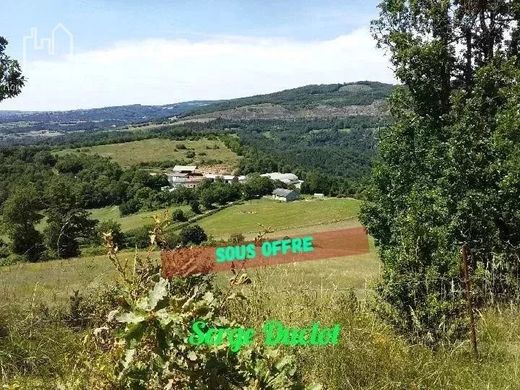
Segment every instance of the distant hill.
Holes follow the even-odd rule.
[[[386,116],[385,100],[393,89],[393,85],[377,82],[362,81],[352,83],[317,85],[310,85],[268,94],[220,101],[192,101],[160,106],[140,105],[133,105],[66,111],[33,112],[15,111],[0,111],[0,145],[31,144],[68,134],[109,130],[123,130],[129,126],[140,127],[150,124],[179,124],[193,122],[204,124],[216,119],[238,122],[257,120],[291,120],[306,121],[351,118],[380,118]]]
[[[192,101],[161,106],[139,105],[131,105],[68,111],[49,111],[45,112],[23,111],[0,111],[0,138],[27,136],[40,137],[59,135],[69,132],[116,128],[130,124],[145,123],[167,117],[176,117],[196,108],[209,104],[212,101]]]
[[[360,179],[368,174],[377,149],[377,129],[387,126],[390,120],[387,110],[386,100],[395,86],[378,82],[362,81],[353,83],[320,85],[311,85],[269,94],[216,102],[186,113],[173,122],[174,128],[189,130],[193,132],[226,132],[236,134],[243,145],[253,148],[262,154],[252,154],[241,161],[240,168],[242,172],[293,171],[301,169],[303,173],[315,170],[325,175],[356,180]]]
[[[340,84],[311,85],[263,95],[220,101],[197,108],[181,115],[181,120],[198,119],[225,119],[230,120],[283,119],[339,118],[361,115],[366,116],[379,116],[384,115],[385,108],[384,101],[389,95],[393,89],[393,85],[378,82],[360,81],[360,82]]]

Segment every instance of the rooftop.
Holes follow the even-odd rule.
[[[274,173],[269,173],[263,174],[260,176],[267,177],[268,177],[273,180],[279,180],[283,182],[292,182],[297,181],[299,180],[297,176],[296,175],[291,173],[287,173],[273,172]]]
[[[173,169],[174,172],[185,171],[191,171],[191,172],[196,170],[197,166],[195,165],[191,166],[175,165]]]
[[[278,196],[282,197],[286,197],[287,196],[293,192],[293,190],[284,189],[280,188],[278,188],[274,190],[272,194]]]

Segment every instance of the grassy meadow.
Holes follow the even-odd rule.
[[[201,219],[197,223],[202,226],[207,233],[218,239],[227,239],[231,234],[241,233],[250,238],[262,230],[261,225],[272,228],[275,233],[295,233],[327,230],[330,227],[339,229],[343,227],[359,226],[356,217],[359,210],[359,201],[352,199],[316,199],[308,198],[301,201],[286,203],[265,199],[251,200],[217,212]],[[152,224],[154,216],[171,216],[174,209],[181,209],[187,216],[193,216],[190,206],[180,205],[157,210],[140,212],[126,216],[121,217],[117,206],[89,210],[92,218],[101,221],[113,220],[121,224],[122,230],[125,231]],[[44,221],[39,226],[39,230],[43,229]]]
[[[235,233],[241,233],[247,236],[254,235],[262,230],[261,226],[270,227],[276,232],[300,228],[313,227],[317,225],[336,224],[340,222],[349,222],[356,224],[356,217],[359,210],[359,201],[352,199],[309,199],[286,203],[265,199],[248,201],[205,218],[199,222],[206,232],[218,238],[226,238]]]
[[[142,163],[149,163],[165,161],[185,160],[197,165],[204,165],[204,161],[215,160],[219,160],[231,170],[235,167],[239,158],[234,152],[227,148],[221,140],[212,140],[206,139],[190,140],[146,139],[144,140],[113,144],[108,144],[82,148],[78,149],[67,149],[56,152],[59,155],[71,153],[83,152],[89,154],[95,154],[110,158],[124,167],[128,167]],[[189,159],[185,154],[190,151],[195,152],[195,157]],[[181,145],[183,145],[187,148],[183,150]]]
[[[117,206],[113,206],[96,209],[90,209],[91,218],[99,220],[101,222],[111,220],[118,222],[121,226],[122,231],[124,232],[144,226],[154,224],[153,216],[159,216],[161,217],[166,216],[170,219],[174,209],[181,209],[187,216],[192,214],[190,206],[180,205],[157,210],[141,212],[121,217]]]
[[[295,233],[310,233],[328,229],[334,230],[347,226],[342,221],[338,223],[338,213],[343,213],[348,224],[357,225],[356,215],[360,202],[350,199],[334,199],[301,201],[285,203],[261,199],[230,207],[204,218],[197,222],[210,234],[217,238],[227,239],[232,233],[249,232],[252,237],[260,230],[258,223],[273,227],[274,234],[291,229]],[[40,263],[21,263],[10,266],[0,267],[0,295],[14,302],[30,302],[33,295],[44,302],[64,303],[75,289],[84,290],[96,289],[99,285],[110,281],[114,270],[106,256],[87,256],[66,260],[58,260]],[[322,288],[324,284],[339,285],[343,288],[352,287],[358,289],[362,288],[378,274],[378,264],[374,250],[369,254],[349,257],[344,259],[336,259],[289,265],[283,265],[279,268],[287,270],[297,277]],[[180,206],[121,217],[116,206],[91,210],[91,217],[101,221],[114,220],[121,224],[123,231],[152,224],[154,215],[165,215],[170,216],[173,209],[179,208],[186,212],[190,210],[190,206]],[[134,251],[126,250],[121,253],[123,258],[132,259]],[[285,277],[281,276],[276,283],[273,278],[273,285],[283,286]],[[225,276],[221,274],[217,280],[224,280]],[[278,218],[286,212],[287,218]]]

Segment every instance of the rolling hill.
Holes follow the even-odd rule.
[[[359,115],[372,116],[379,116],[384,115],[385,108],[384,101],[389,95],[393,89],[394,85],[368,81],[340,84],[310,85],[268,94],[222,101],[196,108],[181,115],[182,117],[199,118],[218,118],[234,120],[267,119],[299,119],[347,117]]]
[[[175,117],[212,102],[206,101],[192,101],[160,106],[139,105],[141,104],[78,110],[38,112],[28,111],[0,111],[0,140],[13,138],[30,137],[36,139],[56,136],[71,132],[90,131],[118,128],[129,124],[144,123],[168,117]]]
[[[362,81],[353,83],[318,85],[310,85],[268,94],[227,100],[211,101],[191,101],[159,106],[141,105],[132,105],[65,111],[36,112],[32,111],[0,111],[0,144],[31,144],[47,139],[75,133],[123,130],[128,130],[129,124],[133,128],[145,128],[151,124],[183,124],[188,122],[205,123],[217,119],[236,121],[261,120],[306,120],[344,118],[361,116],[375,118],[385,116],[386,109],[384,101],[395,87],[389,84],[369,81]]]

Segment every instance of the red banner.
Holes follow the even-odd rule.
[[[161,252],[161,258],[163,275],[169,278],[176,276],[187,276],[195,274],[202,274],[225,271],[232,269],[247,269],[266,266],[290,263],[333,258],[369,253],[368,237],[366,231],[363,227],[338,230],[316,233],[312,235],[307,234],[290,237],[289,236],[265,239],[259,242],[246,242],[235,245],[227,244],[221,246],[201,247],[189,247]],[[313,251],[305,253],[293,253],[289,251],[285,254],[278,254],[274,256],[263,256],[262,244],[279,240],[284,240],[304,237],[312,237]],[[222,247],[247,245],[251,243],[255,244],[256,256],[252,259],[236,260],[228,262],[217,262],[216,249]]]

